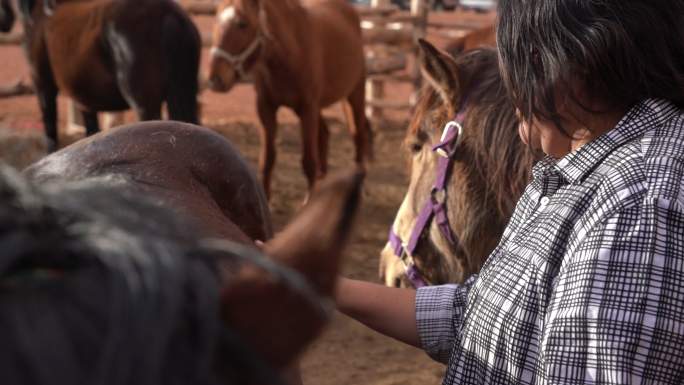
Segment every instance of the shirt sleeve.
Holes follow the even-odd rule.
[[[457,285],[427,286],[418,289],[416,295],[416,316],[418,333],[423,350],[436,361],[447,364],[457,336],[461,327],[462,318],[469,289],[478,277],[474,275],[468,279],[464,285]]]
[[[660,199],[651,199],[613,214],[589,231],[561,269],[549,304],[544,322],[539,365],[547,383],[580,384],[625,384],[630,383],[653,384],[681,384],[684,379],[684,211],[678,202]]]

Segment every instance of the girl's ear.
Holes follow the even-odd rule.
[[[420,54],[419,59],[419,63],[422,75],[441,97],[444,103],[448,105],[455,111],[458,107],[454,105],[456,96],[460,94],[460,84],[458,76],[457,65],[455,61],[449,54],[438,49],[424,39],[419,39]]]

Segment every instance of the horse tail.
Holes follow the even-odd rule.
[[[199,71],[201,48],[201,39],[198,31],[193,22],[179,9],[178,12],[171,12],[165,18],[162,28],[162,41],[163,53],[166,65],[166,100],[170,120],[182,121],[195,124],[199,124],[197,95],[199,90]]]

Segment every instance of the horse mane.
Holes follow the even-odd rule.
[[[286,52],[288,48],[297,46],[297,37],[292,33],[295,29],[291,27],[298,24],[292,22],[292,18],[304,19],[305,10],[299,0],[262,0],[263,11],[259,16],[259,22],[265,38],[280,47]]]
[[[278,385],[277,373],[247,347],[239,336],[220,323],[220,282],[226,279],[225,268],[245,259],[239,249],[205,247],[185,220],[161,206],[119,187],[121,183],[109,184],[98,178],[74,182],[52,182],[38,186],[7,167],[0,165],[0,326],[0,342],[0,369],[4,381],[16,385],[95,383],[108,385],[217,384],[217,373],[231,384],[245,383],[246,374]],[[225,261],[219,275],[217,260]]]
[[[458,94],[452,102],[454,106],[459,106],[465,99],[466,118],[464,124],[465,139],[464,143],[473,154],[470,167],[481,176],[500,216],[504,218],[509,217],[518,199],[529,180],[529,174],[534,158],[529,150],[518,137],[517,122],[513,105],[509,99],[499,72],[497,55],[494,49],[483,48],[470,51],[455,57],[462,92]],[[425,116],[433,111],[440,111],[438,118],[443,122],[452,119],[447,113],[440,96],[431,86],[426,85],[423,90],[412,121],[409,127],[409,133],[415,135],[421,128],[421,122]],[[442,130],[441,124],[433,124],[434,130]]]
[[[218,329],[218,278],[207,260],[186,257],[185,243],[191,240],[179,232],[180,223],[169,214],[95,181],[37,187],[4,167],[0,171],[0,293],[0,319],[3,348],[0,354],[0,369],[6,382],[18,385],[60,383],[145,384],[183,383],[212,384],[210,368],[216,344],[213,340]],[[178,364],[186,369],[173,370]]]

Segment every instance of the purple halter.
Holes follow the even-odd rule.
[[[413,254],[423,233],[429,228],[430,222],[434,218],[440,232],[452,246],[456,246],[458,242],[457,236],[453,232],[450,227],[446,211],[446,201],[447,193],[446,189],[447,177],[452,165],[456,147],[463,131],[464,115],[464,109],[462,109],[453,120],[447,123],[443,130],[440,142],[431,149],[439,155],[437,167],[437,176],[429,198],[425,203],[418,216],[415,225],[412,230],[410,238],[407,245],[396,232],[392,226],[389,233],[389,242],[395,254],[406,266],[406,275],[415,289],[429,285],[417,269],[412,259]]]

